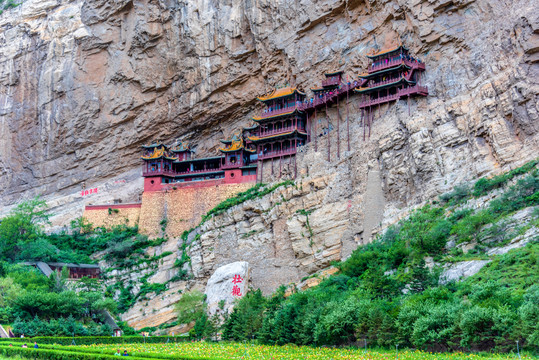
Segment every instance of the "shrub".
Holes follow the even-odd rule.
[[[453,191],[440,195],[439,197],[442,202],[451,204],[452,205],[456,204],[467,198],[471,195],[471,189],[469,185],[465,184],[461,185],[459,185],[454,188]]]

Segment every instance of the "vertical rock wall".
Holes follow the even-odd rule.
[[[256,108],[254,97],[286,81],[306,89],[318,84],[324,71],[342,67],[352,79],[366,66],[366,52],[376,46],[387,46],[401,40],[428,65],[425,80],[431,94],[426,101],[412,102],[410,117],[405,106],[381,108],[376,118],[387,117],[388,127],[379,127],[380,140],[373,139],[371,158],[379,162],[387,197],[397,199],[401,207],[444,190],[451,183],[506,169],[537,153],[538,20],[533,2],[495,0],[379,1],[367,2],[354,0],[303,2],[184,0],[127,0],[111,1],[26,0],[23,4],[0,15],[0,201],[3,213],[21,198],[42,194],[52,201],[62,198],[62,205],[55,210],[67,214],[81,208],[81,200],[75,196],[83,187],[100,186],[117,176],[135,184],[131,171],[139,175],[139,145],[156,138],[169,142],[180,135],[198,145],[198,154],[213,154],[220,140],[245,123]],[[137,194],[125,191],[123,201],[136,201]],[[351,137],[362,137],[361,127]],[[338,115],[330,114],[332,124]]]

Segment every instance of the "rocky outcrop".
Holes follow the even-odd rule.
[[[471,260],[457,263],[451,266],[442,273],[440,277],[440,283],[445,284],[454,281],[459,281],[460,279],[468,277],[474,275],[480,271],[484,266],[491,262],[491,260]]]
[[[177,282],[150,303],[140,302],[123,317],[139,327],[162,323],[174,318],[173,305],[180,290],[203,285],[216,269],[234,261],[248,261],[251,269],[250,283],[268,293],[281,284],[295,282],[349,255],[358,244],[366,242],[386,224],[392,223],[415,206],[467,180],[512,169],[538,154],[539,34],[536,6],[528,1],[380,0],[365,2],[352,0],[285,2],[264,1],[104,0],[29,0],[0,16],[0,216],[17,200],[43,193],[56,214],[54,225],[61,226],[82,213],[84,203],[139,202],[142,185],[139,166],[139,145],[156,138],[169,142],[180,136],[197,144],[197,155],[213,154],[220,138],[226,137],[256,111],[254,97],[286,81],[306,89],[318,85],[323,72],[342,67],[352,79],[366,66],[365,53],[374,46],[389,46],[401,40],[427,65],[424,81],[430,97],[377,107],[370,137],[365,138],[355,98],[317,114],[317,121],[331,123],[329,135],[313,134],[313,140],[298,156],[298,185],[277,191],[257,202],[249,201],[203,224],[199,239],[188,249],[192,262],[193,282]],[[158,271],[147,281],[165,283],[175,275],[174,261],[181,253],[181,240],[173,238],[155,252],[175,251],[163,259]],[[119,273],[119,281],[137,280],[142,274]],[[350,128],[350,150],[345,126]],[[85,196],[84,189],[98,189]],[[328,161],[328,142],[332,150]]]
[[[180,135],[198,144],[198,154],[213,153],[220,139],[245,123],[255,108],[253,97],[287,81],[307,89],[318,84],[323,71],[343,67],[352,78],[365,66],[365,53],[375,45],[386,46],[401,40],[427,64],[425,83],[429,88],[429,99],[402,104],[378,109],[371,139],[363,143],[361,127],[352,132],[353,150],[368,153],[362,160],[378,160],[389,211],[444,191],[454,184],[476,176],[503,171],[537,154],[538,32],[535,7],[527,1],[453,1],[359,1],[275,2],[151,0],[139,1],[27,0],[19,7],[5,11],[0,17],[0,195],[3,212],[22,197],[44,194],[51,203],[63,203],[54,210],[61,214],[56,225],[82,213],[82,204],[121,196],[125,202],[137,202],[140,191],[139,173],[139,145],[156,137],[168,141]],[[102,196],[80,197],[82,188],[100,187]],[[115,177],[114,181],[126,181],[119,192],[103,185]],[[351,105],[351,123],[357,123],[360,116]],[[139,193],[126,189],[135,184]],[[338,115],[330,113],[332,123]]]
[[[212,275],[209,279],[206,286],[205,293],[207,297],[205,302],[209,305],[207,310],[210,315],[213,315],[219,311],[229,313],[234,305],[236,300],[244,296],[248,289],[247,285],[249,282],[249,263],[244,261],[232,263],[219,267]]]

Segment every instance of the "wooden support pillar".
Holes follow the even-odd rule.
[[[279,179],[281,178],[282,170],[282,154],[279,158]]]
[[[361,108],[361,120],[363,128],[363,141],[365,141],[365,135],[366,137],[365,131],[366,127],[365,126],[365,118],[364,114],[365,110],[364,108]]]
[[[326,112],[327,124],[327,139],[328,161],[329,162],[331,161],[330,152],[330,128],[329,115],[328,110],[327,101],[325,101]]]
[[[264,160],[261,160],[261,169],[260,174],[261,172],[260,177],[260,183],[263,183],[263,168]]]
[[[315,148],[315,152],[317,152],[317,141],[318,137],[317,130],[317,119],[316,112],[316,108],[315,106],[314,115],[314,138]]]
[[[339,99],[338,95],[336,99],[337,107],[337,159],[340,159],[340,116],[339,103]]]
[[[349,103],[348,105],[349,99],[349,88],[346,93],[347,96],[346,101],[346,107],[347,125],[347,151],[349,152],[351,151],[350,144],[350,140],[349,121]]]
[[[372,125],[374,121],[374,110],[375,109],[371,110],[371,117],[369,123],[369,131],[368,136],[370,140],[371,135],[371,131]]]
[[[297,177],[297,156],[298,155],[294,156],[294,179],[298,178]]]

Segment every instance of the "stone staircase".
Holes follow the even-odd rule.
[[[10,337],[8,333],[5,330],[1,324],[0,327],[0,338],[8,338]]]

